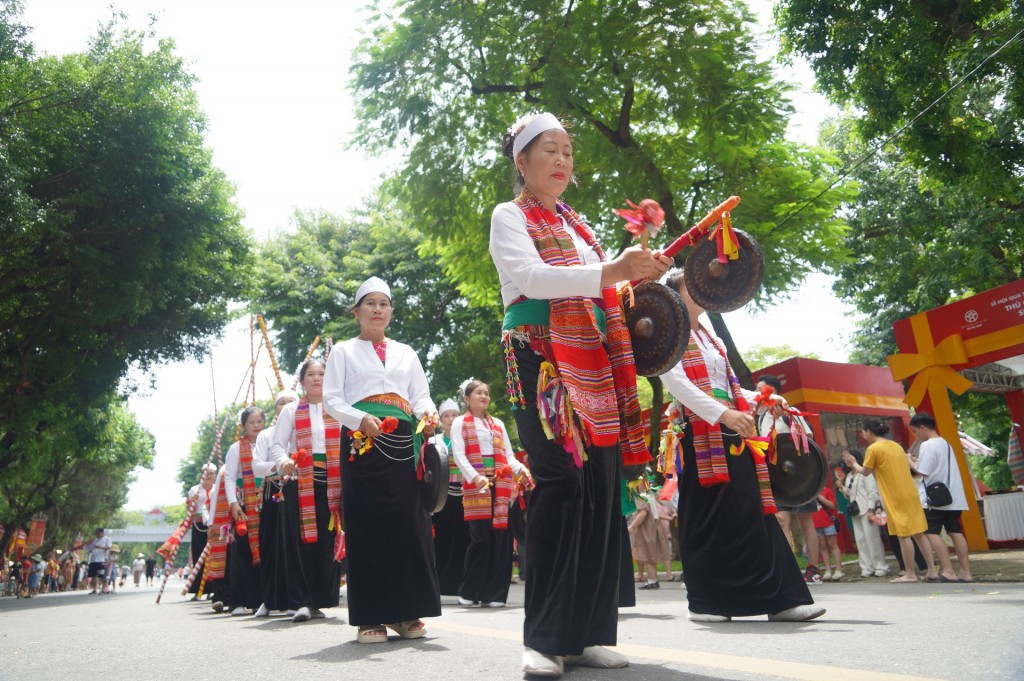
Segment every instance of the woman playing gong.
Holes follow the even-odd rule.
[[[682,440],[683,458],[679,483],[679,544],[691,620],[704,623],[725,622],[736,616],[768,615],[771,621],[805,621],[824,615],[825,609],[815,605],[777,518],[766,466],[743,440],[755,436],[755,424],[748,401],[755,393],[744,391],[733,373],[720,340],[697,321],[704,311],[687,292],[682,270],[669,275],[667,285],[678,292],[686,305],[692,328],[682,361],[660,377],[675,399],[682,403],[686,427]]]
[[[523,672],[557,678],[566,663],[611,668],[627,666],[626,657],[602,647],[616,643],[621,518],[619,472],[622,461],[641,462],[649,459],[642,435],[631,346],[617,303],[614,285],[619,281],[659,277],[672,261],[639,247],[630,248],[614,260],[608,260],[589,227],[573,209],[559,199],[573,178],[573,142],[560,121],[549,112],[522,118],[507,131],[502,142],[503,155],[514,165],[517,199],[497,206],[492,214],[489,249],[498,272],[505,312],[502,342],[519,438],[527,452],[536,486],[531,497],[526,532],[527,543]]]

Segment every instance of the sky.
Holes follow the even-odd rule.
[[[401,162],[400,151],[387,150],[373,158],[348,146],[356,122],[346,84],[351,52],[361,39],[362,3],[355,0],[138,0],[25,0],[23,20],[33,28],[31,39],[39,52],[55,55],[84,50],[99,24],[111,17],[111,4],[129,16],[128,25],[142,29],[155,14],[157,36],[174,38],[178,50],[199,80],[195,88],[208,120],[206,139],[215,163],[236,185],[236,201],[245,213],[245,225],[261,240],[287,227],[296,207],[345,213],[369,195],[381,176]],[[154,470],[140,469],[125,506],[132,510],[182,502],[175,476],[179,461],[187,455],[201,420],[235,400],[251,357],[248,318],[230,325],[204,361],[175,362],[155,368],[150,375],[131,374],[144,387],[128,401],[140,423],[157,438]],[[852,334],[856,313],[832,294],[829,278],[813,274],[790,301],[755,314],[742,310],[724,315],[741,351],[756,345],[787,345],[832,361],[846,361],[846,339]],[[811,75],[805,64],[780,69],[780,76],[798,85],[792,96],[796,109],[788,134],[792,139],[810,144],[816,140],[817,128],[830,109],[824,99],[811,91]],[[259,399],[271,396],[267,383],[274,380],[264,349],[256,372]],[[766,28],[771,4],[761,0],[750,3]],[[765,33],[761,54],[764,58],[774,53],[774,41]]]

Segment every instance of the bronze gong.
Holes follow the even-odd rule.
[[[424,444],[421,454],[423,474],[419,481],[420,491],[420,499],[423,507],[429,513],[435,513],[441,510],[446,502],[448,489],[449,475],[447,458],[440,455],[435,446],[428,441]]]
[[[739,250],[739,257],[723,264],[718,261],[717,246],[715,240],[701,239],[687,256],[684,267],[684,279],[688,293],[700,307],[713,312],[729,312],[740,308],[752,299],[763,281],[765,270],[764,256],[756,242],[745,232],[735,229]]]
[[[680,361],[687,346],[690,333],[690,321],[684,302],[678,293],[665,285],[655,282],[645,282],[633,288],[632,305],[628,298],[624,301],[624,318],[630,333],[637,374],[644,376],[655,376],[665,373]]]
[[[799,452],[789,433],[778,433],[777,439],[776,463],[767,462],[772,491],[778,506],[797,506],[814,501],[824,488],[828,480],[829,468],[827,459],[817,443],[808,436],[809,451]]]

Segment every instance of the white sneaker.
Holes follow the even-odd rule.
[[[230,612],[231,616],[241,616],[249,614],[247,610],[244,606],[238,606]]]
[[[506,604],[503,602],[490,602],[482,604],[482,607],[491,608],[504,608]]]
[[[825,608],[811,604],[793,607],[768,616],[769,621],[778,622],[799,622],[808,621],[821,616],[826,612]]]
[[[546,655],[527,647],[524,650],[522,661],[522,671],[526,674],[555,678],[561,677],[564,669],[564,662],[562,656]]]
[[[476,607],[480,606],[480,601],[474,601],[458,596],[458,604],[462,606],[469,607]]]
[[[255,611],[254,617],[268,617],[270,613],[265,604],[265,603],[260,605],[256,612]]]
[[[821,574],[821,580],[824,582],[832,581],[832,572],[829,568]]]
[[[861,573],[861,577],[864,578],[869,578],[874,576],[874,573],[869,571],[862,571]]]
[[[840,569],[833,572],[832,577],[832,581],[837,582],[842,580],[846,576],[844,572]]]
[[[702,613],[696,613],[692,611],[688,611],[688,619],[691,621],[701,623],[714,623],[727,622],[731,621],[731,617],[719,615]]]
[[[890,574],[889,570],[877,570],[873,573],[875,577],[888,577]]]
[[[304,606],[297,609],[291,620],[294,623],[299,623],[307,621],[311,618],[312,614],[310,608]]]
[[[623,655],[619,653],[600,646],[593,646],[589,647],[584,647],[582,655],[571,655],[564,658],[565,665],[574,665],[594,668],[611,669],[625,668],[629,664],[628,659]]]

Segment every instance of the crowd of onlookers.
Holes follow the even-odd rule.
[[[162,571],[153,555],[137,554],[133,559],[121,558],[119,548],[106,537],[102,529],[97,529],[95,539],[66,552],[52,551],[45,557],[39,553],[30,554],[20,549],[7,561],[0,561],[0,581],[3,585],[2,595],[29,599],[41,594],[81,590],[89,590],[89,594],[110,594],[130,583],[136,587],[153,585],[154,580],[162,576]]]

